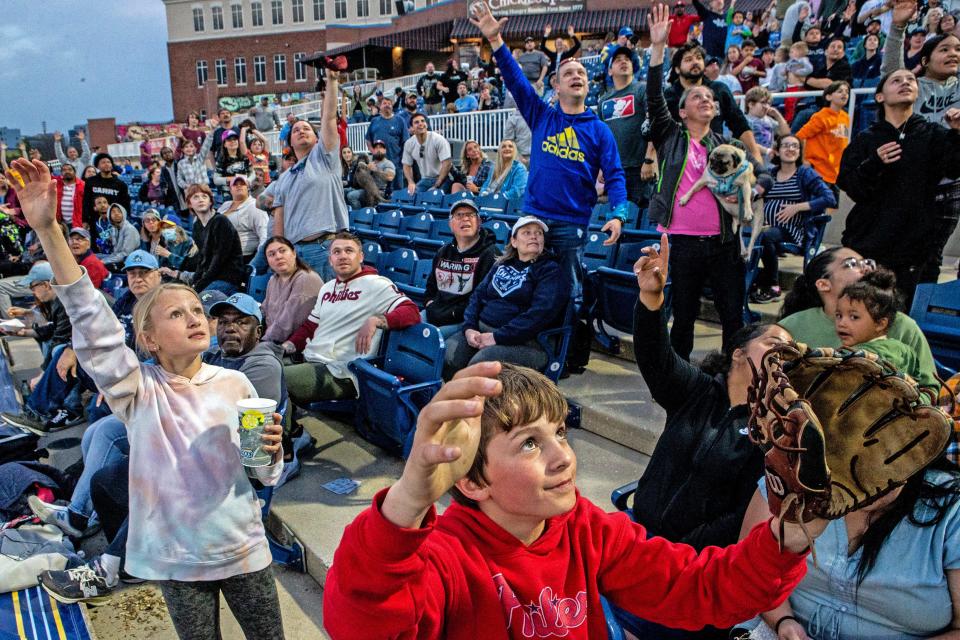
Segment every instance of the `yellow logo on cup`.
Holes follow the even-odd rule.
[[[241,425],[243,428],[248,430],[256,428],[265,424],[265,418],[264,414],[254,409],[251,409],[244,412],[241,419]]]

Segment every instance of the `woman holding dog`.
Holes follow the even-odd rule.
[[[697,191],[687,200],[680,202],[706,171],[709,155],[727,140],[709,128],[716,111],[713,92],[706,85],[695,85],[683,93],[679,103],[680,123],[671,117],[663,92],[662,68],[665,45],[671,22],[666,11],[653,13],[656,18],[651,24],[651,55],[647,89],[647,112],[651,123],[650,140],[655,146],[660,163],[660,179],[650,205],[649,214],[669,236],[671,245],[672,301],[674,322],[670,337],[673,348],[681,358],[688,359],[692,350],[694,324],[700,308],[700,296],[708,278],[712,284],[715,306],[722,322],[724,348],[729,345],[733,336],[743,324],[744,283],[745,267],[740,255],[740,242],[732,227],[732,217],[727,214],[715,196],[706,188]],[[729,145],[724,147],[731,175],[747,155],[740,149]]]

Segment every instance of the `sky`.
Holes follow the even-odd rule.
[[[66,131],[74,125],[84,123],[88,118],[115,117],[118,124],[131,121],[152,122],[168,121],[173,118],[166,48],[166,21],[163,0],[2,0],[3,18],[0,24],[0,126],[20,128],[24,135],[41,133],[41,121],[47,121],[47,131]]]

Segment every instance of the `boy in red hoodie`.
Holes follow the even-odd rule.
[[[331,638],[410,638],[489,639],[562,637],[580,639],[608,637],[599,596],[641,617],[673,628],[696,629],[708,624],[726,628],[785,598],[804,575],[807,540],[797,525],[786,524],[783,553],[778,549],[776,517],[756,527],[741,543],[724,549],[709,546],[698,555],[691,547],[651,537],[623,513],[607,514],[578,494],[575,486],[576,458],[565,437],[566,400],[554,385],[534,370],[486,361],[461,371],[421,412],[412,449],[400,481],[376,495],[373,505],[346,528],[324,588],[324,621]],[[438,518],[434,502],[449,490],[456,501]],[[807,525],[816,535],[826,522],[817,521]]]

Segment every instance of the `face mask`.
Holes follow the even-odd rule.
[[[168,243],[174,243],[176,240],[176,229],[164,229],[162,232],[162,236],[164,240]]]

